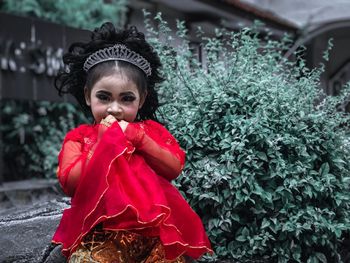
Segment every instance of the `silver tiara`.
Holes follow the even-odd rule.
[[[129,49],[125,45],[117,44],[116,45],[96,51],[87,58],[82,68],[87,72],[91,68],[96,65],[103,62],[108,61],[119,60],[128,62],[136,66],[142,70],[147,76],[151,76],[151,67],[149,62],[143,57],[139,54]]]

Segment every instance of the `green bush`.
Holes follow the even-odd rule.
[[[2,113],[2,122],[1,129],[3,141],[3,150],[5,165],[4,177],[8,181],[38,177],[55,178],[55,174],[57,166],[57,157],[64,137],[66,132],[82,123],[87,123],[88,121],[82,114],[80,109],[76,106],[69,103],[62,103],[43,101],[28,101],[3,100],[0,109]]]
[[[217,30],[214,38],[206,38],[198,34],[202,41],[206,62],[202,65],[194,59],[190,49],[183,23],[178,21],[178,30],[175,37],[164,21],[157,15],[158,28],[151,27],[148,15],[146,21],[149,38],[159,52],[164,66],[163,74],[166,80],[159,88],[162,99],[161,116],[187,153],[187,164],[182,175],[176,183],[203,220],[215,252],[214,257],[205,257],[203,261],[230,260],[242,262],[338,262],[341,240],[350,231],[350,194],[349,183],[350,159],[346,125],[350,116],[336,110],[338,104],[343,98],[325,97],[319,85],[319,78],[323,68],[308,70],[300,57],[291,62],[283,58],[283,54],[291,43],[288,37],[280,41],[260,37],[256,29],[243,29],[239,32]]]
[[[18,1],[8,0],[4,0],[2,4],[0,1],[0,10],[19,15],[25,15],[48,20],[49,21],[74,27],[86,29],[93,29],[100,26],[103,21],[111,21],[117,25],[121,26],[124,25],[126,19],[127,5],[127,0],[113,0],[109,1],[97,0],[92,1],[88,0],[75,0],[71,1],[61,0],[22,0]]]

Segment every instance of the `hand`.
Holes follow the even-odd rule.
[[[128,141],[132,143],[134,147],[138,148],[141,144],[143,140],[145,133],[145,129],[144,131],[143,126],[138,123],[129,123],[126,128],[124,132],[125,135]]]
[[[119,121],[118,120],[119,125],[123,132],[125,132],[126,129],[129,124],[130,123],[123,120]]]
[[[108,116],[101,120],[100,124],[104,125],[108,127],[109,127],[116,121],[118,120],[114,117],[115,116],[109,115]]]

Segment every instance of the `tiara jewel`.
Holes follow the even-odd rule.
[[[117,44],[116,45],[96,51],[87,58],[82,68],[87,72],[91,68],[96,65],[103,62],[108,61],[119,60],[128,62],[136,66],[142,70],[147,76],[151,76],[151,67],[149,62],[143,57],[139,54],[129,49],[125,45]]]

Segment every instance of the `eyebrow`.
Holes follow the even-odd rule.
[[[134,92],[130,91],[125,91],[127,92],[123,92],[119,94],[120,96],[131,95],[136,96]],[[95,93],[104,93],[110,95],[112,95],[112,93],[108,91],[104,90],[99,90]]]
[[[124,95],[134,95],[135,97],[135,93],[131,91],[125,91],[127,92],[123,92],[119,94],[123,96]]]

